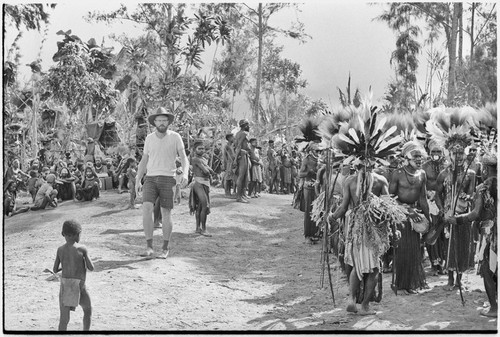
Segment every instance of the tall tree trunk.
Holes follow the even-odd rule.
[[[448,86],[447,105],[452,106],[454,101],[456,90],[455,84],[456,80],[456,64],[457,44],[458,22],[458,16],[460,8],[459,3],[453,3],[453,10],[452,25],[449,43],[449,63],[448,82]]]
[[[459,7],[458,20],[459,25],[458,30],[458,59],[459,67],[461,68],[463,64],[463,3],[458,3]]]
[[[254,102],[253,117],[254,122],[259,122],[260,98],[260,91],[262,71],[262,60],[263,38],[263,26],[262,21],[263,17],[262,8],[262,3],[259,3],[258,8],[258,64],[257,75],[256,90],[256,94]]]
[[[474,29],[475,9],[475,4],[473,1],[472,6],[471,20],[470,39],[470,67],[471,69],[473,65],[474,45]]]

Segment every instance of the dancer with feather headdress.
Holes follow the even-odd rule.
[[[475,112],[472,108],[453,108],[443,109],[437,108],[431,110],[431,119],[427,124],[427,130],[433,140],[444,147],[449,154],[450,165],[440,173],[437,179],[436,193],[435,197],[437,206],[439,210],[439,217],[446,215],[451,216],[464,213],[468,211],[470,200],[474,191],[476,178],[474,171],[469,169],[465,159],[465,148],[472,144],[471,128],[476,127]],[[446,265],[448,273],[448,281],[445,290],[461,289],[461,277],[463,272],[469,268],[470,236],[470,226],[459,226],[455,228],[445,228],[445,235],[447,239],[447,258]],[[456,271],[456,280],[453,276]]]
[[[388,182],[384,177],[372,171],[377,164],[388,165],[384,158],[395,153],[400,140],[400,136],[392,137],[397,127],[391,128],[385,132],[382,131],[387,118],[377,119],[378,114],[371,107],[367,99],[359,108],[348,107],[352,112],[352,116],[347,123],[342,123],[339,133],[331,138],[331,143],[339,152],[335,155],[345,157],[343,164],[352,164],[356,169],[357,173],[347,178],[344,184],[342,203],[330,217],[329,221],[333,221],[345,215],[350,207],[351,213],[347,221],[345,258],[350,288],[351,300],[347,307],[347,311],[365,315],[376,314],[368,306],[374,292],[380,267],[380,258],[389,247],[389,242],[391,234],[391,223],[403,221],[406,217],[403,208],[396,204],[394,200],[388,196]],[[358,290],[362,280],[366,280],[360,312],[357,308],[356,299]]]
[[[415,224],[428,224],[429,218],[429,209],[427,200],[426,185],[426,174],[421,168],[425,151],[421,143],[415,139],[404,143],[401,154],[408,163],[395,172],[392,177],[389,188],[389,194],[397,196],[398,201],[408,207],[408,219],[400,227],[401,237],[395,250],[395,260],[393,264],[395,275],[395,282],[393,285],[398,292],[404,294],[416,294],[418,289],[426,287],[425,275],[422,264],[422,256],[420,252],[420,232]]]
[[[318,226],[316,222],[311,219],[312,203],[316,197],[315,186],[318,164],[318,158],[320,151],[318,145],[321,139],[316,133],[318,126],[318,120],[311,118],[307,118],[299,127],[303,135],[303,138],[297,139],[296,142],[306,142],[307,144],[304,150],[307,153],[302,162],[301,167],[298,173],[298,177],[303,179],[302,190],[302,197],[300,203],[300,210],[304,212],[304,230],[305,242],[310,244],[315,242],[319,239],[316,236],[318,230]]]
[[[435,196],[437,184],[437,179],[440,173],[447,167],[448,163],[444,154],[444,148],[432,139],[428,144],[430,159],[425,162],[422,167],[426,174],[427,181],[426,185],[430,216],[433,223],[437,221],[443,221],[437,217],[439,212],[435,200]],[[425,243],[425,245],[434,275],[441,275],[445,274],[444,267],[446,256],[446,249],[444,233],[440,233],[433,244]]]
[[[498,279],[497,246],[497,209],[498,205],[497,192],[498,187],[497,170],[497,153],[494,139],[491,147],[482,148],[486,151],[481,160],[483,169],[482,175],[484,179],[483,183],[477,187],[474,202],[474,209],[470,212],[465,214],[452,217],[447,217],[446,221],[451,223],[455,228],[460,227],[469,227],[472,221],[477,221],[481,230],[486,236],[486,246],[480,250],[480,273],[483,278],[485,288],[490,305],[489,310],[483,310],[479,314],[489,317],[497,317],[498,308],[497,299],[497,283]]]

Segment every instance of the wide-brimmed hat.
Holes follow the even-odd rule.
[[[172,113],[168,112],[166,108],[161,107],[157,109],[156,113],[149,116],[148,115],[148,120],[151,125],[155,126],[154,122],[156,117],[161,116],[163,116],[162,115],[167,117],[169,121],[169,123],[172,123],[175,117]]]

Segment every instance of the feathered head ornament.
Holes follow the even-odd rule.
[[[396,154],[396,149],[399,145],[402,139],[400,135],[393,136],[398,128],[394,125],[387,130],[383,130],[387,120],[387,117],[380,117],[376,107],[372,107],[370,98],[366,98],[358,108],[352,106],[346,107],[351,111],[352,115],[350,119],[346,122],[342,123],[338,134],[332,137],[333,146],[345,157],[343,164],[351,164],[356,165],[361,164],[372,167],[378,164],[388,166],[389,164],[385,159],[387,156]]]
[[[429,110],[430,118],[426,125],[426,129],[430,136],[438,145],[443,147],[450,152],[459,149],[464,149],[472,143],[473,139],[471,133],[471,129],[476,127],[477,123],[474,116],[475,110],[469,107],[455,108],[444,108],[440,107]]]
[[[302,133],[302,138],[296,138],[295,141],[296,143],[305,142],[321,142],[321,137],[317,134],[319,121],[317,118],[311,118],[311,117],[302,121],[302,122],[299,126],[299,128]]]

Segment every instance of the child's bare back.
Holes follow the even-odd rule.
[[[57,249],[57,256],[59,259],[62,266],[62,277],[65,278],[79,279],[85,282],[86,276],[86,267],[85,263],[86,247],[82,245],[76,244],[71,244],[67,243]]]

